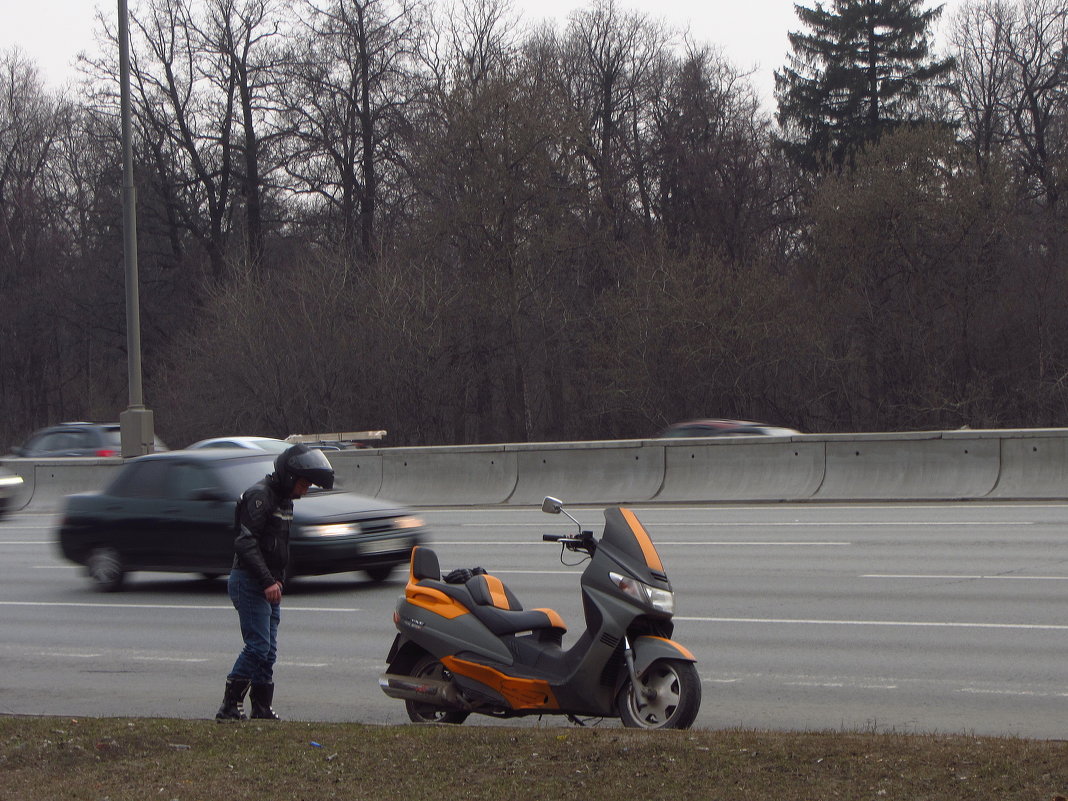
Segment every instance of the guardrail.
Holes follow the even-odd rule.
[[[1042,500],[1068,498],[1068,429],[1030,429],[672,439],[364,449],[328,453],[341,487],[418,506],[516,504],[538,504],[545,495],[556,495],[572,503],[723,502],[1009,499]],[[46,511],[57,509],[65,495],[100,488],[123,462],[118,458],[41,460],[9,459],[2,463],[24,477],[25,487],[14,507]]]

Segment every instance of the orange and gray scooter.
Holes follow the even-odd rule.
[[[379,683],[386,695],[404,700],[411,721],[461,723],[472,713],[501,717],[560,714],[579,724],[583,718],[618,717],[627,727],[688,729],[694,722],[701,702],[701,685],[692,652],[672,640],[674,595],[660,558],[648,534],[632,511],[623,507],[606,508],[604,533],[599,540],[564,509],[560,500],[546,497],[542,510],[568,516],[580,529],[576,535],[543,535],[545,541],[560,543],[563,551],[585,554],[589,560],[579,580],[587,630],[566,650],[562,645],[566,627],[560,615],[550,609],[524,609],[510,590],[494,575],[457,570],[443,581],[436,553],[422,545],[413,550],[408,584],[393,616],[398,630]]]

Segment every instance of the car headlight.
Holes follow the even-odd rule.
[[[14,487],[22,484],[23,480],[21,476],[15,475],[10,476],[0,476],[0,487]]]
[[[658,611],[668,614],[674,614],[674,596],[673,592],[654,587],[633,578],[612,572],[608,575],[612,582],[625,594],[642,603],[650,606]]]
[[[327,537],[348,536],[360,533],[358,524],[352,523],[336,523],[332,524],[311,525],[303,527],[303,532],[310,537]]]
[[[393,519],[392,524],[394,529],[405,529],[420,528],[424,526],[425,524],[423,519],[417,516],[402,516]]]

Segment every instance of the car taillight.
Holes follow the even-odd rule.
[[[101,457],[110,457],[117,456],[118,452],[114,450],[106,449],[100,449],[96,451],[96,456]]]

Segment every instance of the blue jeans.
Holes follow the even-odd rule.
[[[267,601],[260,583],[242,568],[236,568],[231,571],[228,582],[228,591],[232,602],[238,613],[244,648],[238,656],[228,677],[249,679],[255,683],[271,683],[273,679],[273,668],[277,655],[277,631],[280,618],[280,604],[273,604]]]

